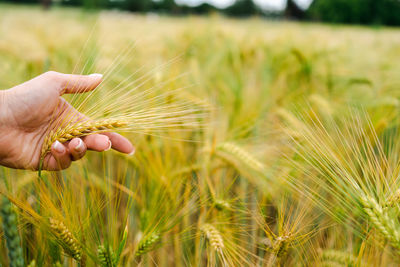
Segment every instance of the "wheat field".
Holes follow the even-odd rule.
[[[1,220],[0,265],[5,266],[329,266],[398,266],[400,250],[400,35],[400,29],[311,24],[265,20],[258,18],[236,20],[214,15],[206,17],[165,17],[152,14],[140,15],[115,11],[87,12],[71,8],[55,8],[46,12],[37,7],[0,5],[0,89],[8,89],[49,70],[67,73],[104,73],[104,80],[100,88],[89,95],[65,97],[93,118],[106,121],[110,127],[97,126],[101,131],[113,129],[131,139],[137,149],[133,157],[110,151],[99,153],[92,152],[65,171],[41,173],[0,168]],[[69,140],[65,135],[50,135],[48,140]],[[91,134],[89,130],[82,129],[78,134]],[[125,118],[117,124],[111,118]]]

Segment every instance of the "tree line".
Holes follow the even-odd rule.
[[[49,8],[52,4],[56,4],[74,6],[81,6],[88,9],[118,9],[136,12],[153,12],[177,15],[196,14],[206,14],[216,12],[231,16],[241,17],[258,15],[259,16],[283,18],[298,20],[319,21],[331,23],[362,24],[371,25],[381,25],[400,26],[400,0],[314,0],[306,11],[298,6],[294,0],[287,0],[286,8],[281,12],[264,10],[258,6],[251,0],[237,0],[230,6],[226,8],[220,9],[206,3],[201,4],[197,6],[178,5],[174,0],[0,0],[4,2],[23,3],[41,3],[45,8]]]

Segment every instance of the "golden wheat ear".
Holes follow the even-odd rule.
[[[55,141],[59,141],[60,143],[64,143],[71,140],[76,137],[83,137],[92,134],[105,132],[119,128],[125,127],[129,123],[125,120],[116,118],[116,119],[110,118],[112,119],[102,119],[94,121],[89,121],[73,123],[63,128],[58,128],[52,131],[46,136],[42,147],[41,154],[42,159],[50,150],[52,145]]]
[[[225,247],[224,244],[223,239],[219,231],[211,224],[206,223],[206,224],[203,225],[200,230],[204,235],[209,244],[212,249],[220,253],[221,253],[224,247]]]

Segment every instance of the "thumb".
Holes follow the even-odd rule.
[[[81,75],[67,74],[57,73],[57,78],[60,82],[59,93],[61,95],[66,94],[81,93],[90,91],[96,88],[102,81],[103,74],[96,74],[98,73],[87,75]]]

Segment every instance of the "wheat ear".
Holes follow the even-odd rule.
[[[221,252],[224,247],[224,244],[223,239],[220,233],[213,225],[209,224],[204,224],[200,229],[208,241],[210,245],[211,248],[218,252]]]
[[[66,254],[67,254],[76,260],[80,261],[82,258],[82,253],[81,248],[76,239],[69,230],[64,224],[64,223],[55,219],[51,218],[50,219],[50,227],[53,232],[57,238],[64,250]]]
[[[142,239],[140,241],[137,247],[135,254],[137,257],[147,253],[148,252],[154,249],[157,244],[161,241],[161,237],[160,233],[156,231],[146,236]]]
[[[20,242],[20,237],[18,231],[17,225],[18,225],[17,215],[12,204],[9,199],[5,197],[3,200],[1,210],[1,215],[3,222],[3,229],[6,240],[6,245],[8,250],[8,254],[10,267],[24,267],[24,260],[22,248]]]
[[[217,145],[216,149],[217,155],[229,162],[231,162],[231,158],[240,163],[244,164],[247,168],[263,173],[265,169],[264,165],[252,155],[247,151],[240,147],[235,144],[229,142],[225,142],[218,145]],[[223,153],[218,153],[221,152]]]
[[[394,219],[390,217],[388,213],[374,198],[365,195],[361,197],[361,201],[364,210],[370,219],[375,228],[388,240],[393,247],[400,249],[400,233],[399,224]]]
[[[47,135],[44,141],[41,152],[41,156],[44,157],[50,150],[52,144],[56,141],[63,143],[71,140],[76,137],[81,137],[89,135],[95,133],[99,133],[104,132],[118,128],[124,127],[128,124],[126,120],[121,119],[117,118],[118,119],[104,119],[92,121],[85,121],[74,123],[68,124],[67,126],[53,130]]]
[[[321,252],[321,261],[326,264],[329,263],[334,263],[337,265],[344,266],[342,265],[349,266],[355,266],[357,262],[357,258],[353,255],[347,252],[340,251],[336,250],[324,250],[322,251]]]
[[[98,258],[102,267],[113,267],[115,266],[114,262],[115,262],[114,258],[116,257],[110,248],[111,247],[106,248],[105,246],[101,245],[98,248]]]

